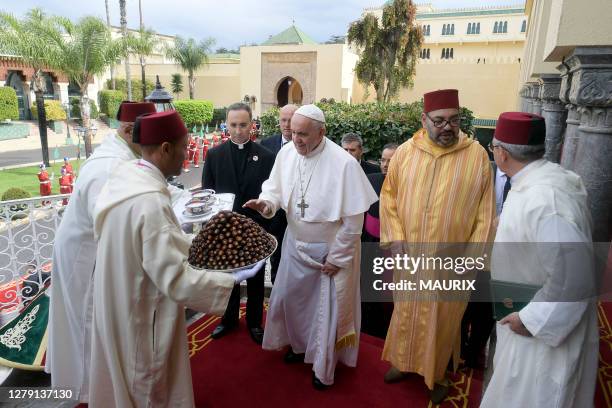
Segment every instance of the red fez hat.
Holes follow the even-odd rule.
[[[424,94],[424,112],[428,113],[429,112],[441,109],[459,109],[459,105],[458,90],[454,89],[447,89],[443,90],[439,90],[427,93]]]
[[[536,114],[521,112],[504,112],[498,118],[494,135],[495,139],[501,142],[518,145],[543,145],[545,142],[545,137],[546,131],[544,118]]]
[[[125,122],[134,122],[139,115],[151,113],[155,113],[156,109],[154,104],[149,102],[145,102],[141,103],[139,102],[123,101],[120,105],[117,114],[117,120]]]
[[[174,142],[185,136],[188,132],[180,115],[175,110],[142,115],[136,119],[133,131],[133,142],[143,145],[156,145],[165,142]]]

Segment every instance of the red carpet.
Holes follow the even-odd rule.
[[[243,318],[239,329],[219,340],[212,340],[209,335],[219,322],[219,318],[205,316],[189,327],[188,334],[196,407],[289,407],[293,408],[318,406],[351,407],[396,407],[400,406],[425,407],[430,406],[428,391],[419,376],[401,383],[388,385],[383,382],[383,376],[390,365],[380,360],[384,341],[362,334],[357,368],[349,368],[341,364],[337,366],[334,387],[323,392],[314,390],[311,384],[311,367],[305,364],[287,365],[282,362],[283,352],[264,351],[249,338]],[[450,397],[440,406],[445,407],[477,407],[482,394],[482,372],[466,369],[453,376]]]
[[[612,407],[612,329],[610,323],[612,320],[612,303],[607,302],[605,303],[600,303],[598,307],[598,317],[600,332],[600,349],[598,375],[598,380],[595,398],[595,407]]]

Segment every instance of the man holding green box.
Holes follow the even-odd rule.
[[[545,124],[543,118],[537,115],[519,112],[505,112],[499,118],[491,146],[496,164],[510,178],[511,186],[500,217],[492,258],[492,291],[496,309],[498,343],[494,358],[494,372],[480,407],[592,407],[597,373],[598,343],[597,319],[594,298],[595,290],[595,277],[592,254],[591,229],[586,190],[579,176],[544,159]],[[511,312],[504,316],[503,308]]]

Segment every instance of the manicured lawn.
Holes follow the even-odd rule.
[[[32,195],[32,197],[39,196],[39,182],[37,176],[39,169],[38,165],[31,167],[26,167],[2,170],[0,170],[0,196],[8,189],[12,187],[17,187],[26,191]],[[52,184],[52,194],[59,194],[59,183],[60,171],[63,161],[58,161],[46,170],[51,177],[53,172],[55,177],[51,180]],[[75,160],[70,162],[78,177],[80,163]]]

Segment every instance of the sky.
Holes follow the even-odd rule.
[[[144,24],[161,34],[178,35],[188,38],[202,39],[212,37],[217,41],[212,50],[222,47],[235,50],[241,45],[262,42],[284,30],[293,23],[317,42],[324,42],[334,35],[345,35],[350,23],[358,19],[365,8],[381,6],[385,0],[193,0],[142,0]],[[21,16],[31,8],[39,7],[49,14],[62,15],[75,20],[86,15],[93,15],[106,20],[105,0],[0,0],[0,10]],[[416,3],[431,3],[437,8],[478,7],[500,5],[524,5],[524,0],[424,0]],[[139,24],[138,0],[127,0],[127,20],[129,28],[137,28]],[[119,25],[119,0],[108,0],[112,25]]]

